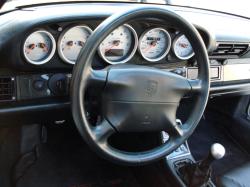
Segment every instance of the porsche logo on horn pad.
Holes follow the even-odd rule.
[[[151,97],[156,94],[158,87],[158,82],[153,80],[148,80],[146,84],[145,92],[148,97]]]

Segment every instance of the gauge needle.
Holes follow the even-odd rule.
[[[153,41],[149,44],[151,45],[143,51],[146,52],[153,47],[155,47],[157,43],[157,41]]]
[[[106,52],[110,51],[113,47],[118,46],[120,44],[120,40],[114,40],[112,46],[104,51]]]
[[[73,41],[68,41],[67,44],[69,47],[73,46]]]
[[[31,50],[33,50],[35,48],[35,44],[31,44],[27,47]]]
[[[29,52],[35,48],[35,44],[31,44],[29,45],[28,45],[27,49],[27,53],[31,53]]]
[[[48,49],[45,43],[39,43],[39,47],[43,49],[44,52],[47,52],[48,50]]]
[[[183,43],[179,43],[179,46],[183,48],[187,48],[188,46],[188,44]]]
[[[83,47],[85,43],[82,41],[78,41],[78,45],[82,47]]]

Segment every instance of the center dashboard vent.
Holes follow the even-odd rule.
[[[249,48],[249,44],[245,43],[247,44],[233,43],[219,43],[217,46],[216,50],[213,51],[211,55],[212,56],[226,57],[231,56],[237,56],[237,57],[247,52]]]
[[[16,100],[15,87],[15,78],[13,77],[0,77],[0,102],[4,102]]]

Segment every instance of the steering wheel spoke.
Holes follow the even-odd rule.
[[[91,68],[90,71],[88,78],[88,81],[87,82],[89,86],[96,88],[103,88],[105,86],[108,72],[107,71],[106,69],[99,70],[95,70]]]
[[[189,83],[191,88],[191,92],[193,93],[197,93],[201,92],[202,88],[202,81],[200,79],[196,79],[190,80],[192,79],[187,79]]]
[[[184,134],[184,132],[180,125],[177,124],[179,123],[175,123],[173,124],[169,124],[166,131],[172,136],[177,137],[182,137]]]
[[[100,143],[101,142],[106,142],[109,137],[114,133],[115,133],[115,130],[106,119],[103,119],[101,123],[100,123],[95,127],[93,127],[92,131],[96,141]]]

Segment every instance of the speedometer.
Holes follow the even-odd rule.
[[[190,43],[186,37],[185,35],[178,35],[175,39],[173,45],[173,50],[177,58],[181,59],[182,60],[186,60],[191,58],[194,54],[193,49]]]
[[[55,40],[52,35],[48,32],[44,30],[39,30],[30,34],[26,39],[23,46],[23,53],[26,60],[30,63],[36,65],[41,65],[47,63],[53,56],[55,52],[56,48]]]
[[[58,42],[58,52],[60,57],[67,63],[71,64],[75,64],[81,49],[83,48],[88,38],[92,32],[92,30],[88,27],[84,25],[79,25],[66,29],[60,36]]]
[[[139,42],[139,51],[144,59],[145,59],[152,62],[158,61],[164,58],[168,53],[170,49],[171,43],[171,38],[169,34],[165,29],[161,28],[154,28],[152,29],[146,30],[141,36]]]
[[[126,24],[119,27],[113,31],[104,39],[100,45],[98,50],[99,54],[104,60],[110,64],[116,64],[125,63],[131,59],[135,53],[137,48],[138,42],[138,38],[136,33],[134,29],[130,26]]]

